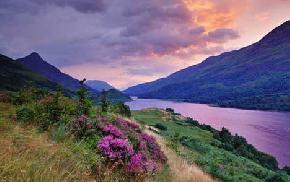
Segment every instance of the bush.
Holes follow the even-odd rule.
[[[166,131],[167,129],[167,127],[161,123],[156,123],[154,126],[155,128]]]
[[[28,122],[33,121],[35,113],[34,112],[32,109],[26,106],[23,106],[19,108],[16,111],[17,121],[22,122]]]
[[[166,108],[166,112],[173,113],[174,113],[174,109],[170,108]]]
[[[85,138],[91,136],[96,132],[95,128],[94,123],[90,121],[88,117],[85,115],[81,115],[80,117],[75,120],[72,124],[72,132],[75,136],[76,138],[80,139]]]
[[[123,103],[117,103],[119,104],[112,105],[110,108],[110,112],[116,113],[126,117],[131,117],[131,112],[129,106],[128,106]]]
[[[52,139],[57,142],[60,142],[64,140],[66,136],[66,128],[64,124],[62,124],[54,130],[52,131],[51,136]]]
[[[98,149],[102,152],[102,154],[109,158],[109,160],[115,160],[113,161],[121,160],[125,160],[129,158],[130,156],[134,154],[134,152],[133,148],[129,143],[127,139],[122,139],[113,137],[112,135],[109,135],[104,137],[99,141],[98,145]]]
[[[290,175],[290,167],[288,166],[286,166],[282,169],[289,175]]]
[[[60,102],[60,96],[57,92],[57,94],[45,97],[38,102],[35,107],[36,115],[36,119],[39,126],[41,130],[46,131],[52,125],[56,123],[59,124],[59,122],[63,113],[63,106]]]

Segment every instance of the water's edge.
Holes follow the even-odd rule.
[[[190,117],[204,124],[208,124],[217,129],[221,129],[223,127],[228,128],[233,134],[237,133],[237,134],[246,138],[248,142],[254,145],[258,149],[275,157],[278,161],[280,166],[290,165],[290,147],[285,147],[290,145],[290,112],[273,111],[265,110],[252,110],[235,108],[213,107],[210,105],[185,102],[153,99],[133,99],[133,101],[125,103],[133,110],[139,110],[147,108],[162,108],[164,109],[168,107],[173,108],[178,113],[182,114],[183,116]]]

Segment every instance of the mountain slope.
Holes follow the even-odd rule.
[[[98,91],[101,92],[103,90],[107,91],[111,89],[115,89],[115,88],[106,82],[105,81],[95,80],[87,80],[85,84],[93,89]]]
[[[78,90],[80,85],[78,80],[66,74],[61,72],[60,70],[46,62],[41,57],[38,53],[33,52],[29,55],[23,58],[17,59],[17,62],[38,73],[42,75],[52,81],[58,83],[64,87],[73,91],[74,91]]]
[[[61,72],[59,69],[43,60],[41,56],[37,53],[34,52],[27,56],[23,58],[17,59],[17,62],[30,69],[48,79],[61,85],[65,88],[75,92],[80,88],[80,85],[79,80],[76,79],[67,74]],[[111,97],[107,98],[112,102],[125,102],[130,100],[130,97],[116,90],[108,90],[108,95]],[[97,102],[99,101],[100,91],[90,87],[91,86],[86,86],[86,87],[90,94],[92,101],[93,99],[96,103]]]
[[[237,107],[255,109],[263,109],[290,110],[290,20],[283,24],[272,31],[261,40],[254,44],[244,48],[230,52],[224,53],[218,56],[213,56],[208,58],[200,64],[192,66],[174,73],[166,78],[128,88],[124,92],[128,94],[145,98],[175,99],[196,102],[216,104],[223,106]]]
[[[12,59],[8,57],[1,54],[0,55],[0,90],[5,91],[16,91],[23,87],[24,86],[32,82],[33,82],[38,86],[43,88],[47,88],[49,90],[55,90],[59,85],[56,83],[50,81],[44,77],[36,73],[31,70],[26,68]]]

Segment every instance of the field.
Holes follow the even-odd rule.
[[[249,159],[240,156],[216,146],[221,142],[214,138],[212,133],[209,131],[201,129],[198,127],[192,126],[187,124],[182,116],[172,114],[164,110],[154,109],[146,109],[148,110],[134,111],[132,114],[136,121],[137,121],[143,125],[149,127],[165,139],[170,147],[176,151],[179,155],[188,161],[188,163],[194,163],[198,165],[206,172],[222,181],[286,181],[290,181],[290,177],[284,172],[270,170],[260,165]],[[156,127],[161,129],[157,130]]]

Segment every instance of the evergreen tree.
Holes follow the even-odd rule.
[[[108,93],[107,92],[103,90],[101,93],[101,111],[103,112],[107,112],[108,111],[108,107],[109,105],[107,97],[108,97]]]
[[[83,115],[81,114],[88,115],[92,105],[89,99],[88,98],[88,94],[87,90],[84,85],[84,84],[86,80],[87,79],[82,79],[84,80],[80,81],[80,88],[77,92],[78,97],[79,101],[78,99],[78,105],[77,109],[78,115]]]

